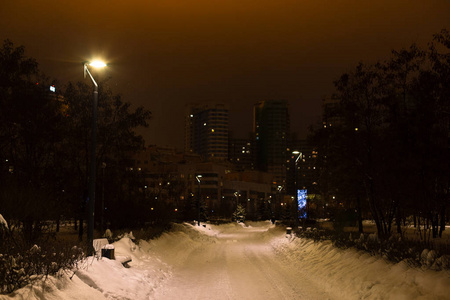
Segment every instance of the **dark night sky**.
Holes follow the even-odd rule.
[[[25,45],[27,55],[37,59],[41,68],[46,74],[63,82],[83,80],[81,62],[96,57],[103,57],[110,65],[104,72],[111,77],[116,92],[123,94],[125,100],[145,107],[153,112],[150,128],[140,132],[149,144],[168,145],[182,148],[183,142],[185,104],[190,102],[221,101],[230,104],[231,129],[237,137],[246,137],[251,130],[253,104],[260,100],[275,99],[286,99],[290,101],[291,130],[304,137],[308,125],[319,120],[321,109],[321,98],[333,91],[333,82],[340,74],[351,69],[360,61],[370,62],[386,59],[392,50],[407,47],[413,42],[424,45],[431,40],[433,34],[444,28],[450,29],[450,0],[413,1],[409,0],[277,0],[142,0],[138,1],[74,0],[0,0],[0,40],[9,38],[17,45]]]

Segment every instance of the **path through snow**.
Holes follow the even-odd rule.
[[[116,260],[88,258],[72,278],[70,273],[58,278],[49,278],[46,282],[23,288],[8,296],[0,296],[0,300],[7,299],[131,299],[135,300],[154,299],[175,300],[206,299],[360,299],[450,299],[450,274],[446,271],[437,272],[409,267],[405,262],[390,264],[379,258],[351,249],[343,250],[335,248],[330,242],[315,242],[286,234],[283,228],[275,227],[268,221],[243,225],[233,224],[197,226],[186,224],[175,224],[172,230],[149,242],[142,241],[137,247],[127,236],[114,244],[116,255],[130,256],[133,260],[126,269]]]
[[[280,230],[269,234],[267,224],[261,227],[242,228],[233,224],[219,227],[219,231],[212,230],[216,239],[206,241],[199,247],[194,250],[180,262],[173,266],[173,277],[157,289],[155,293],[155,299],[329,299],[327,294],[317,289],[312,282],[293,265],[283,263],[275,252],[270,243],[274,233],[279,237],[285,238]]]

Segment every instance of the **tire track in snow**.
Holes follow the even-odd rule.
[[[201,247],[192,251],[187,257],[184,264],[173,269],[174,276],[166,282],[164,286],[155,291],[154,295],[155,299],[187,299],[185,300],[221,299],[225,300],[238,299],[230,287],[228,276],[225,266],[227,249],[219,244],[206,244]]]
[[[293,265],[288,263],[280,263],[284,260],[276,254],[272,247],[268,246],[265,246],[271,249],[267,251],[258,251],[252,244],[246,253],[251,259],[253,263],[261,269],[261,270],[276,287],[284,297],[284,299],[318,299],[322,300],[331,299],[327,293],[323,292],[312,282],[302,270],[297,268]],[[253,252],[250,256],[249,252]]]
[[[328,295],[318,289],[316,285],[311,283],[304,271],[295,269],[295,264],[291,264],[280,256],[262,234],[255,229],[244,228],[240,230],[231,229],[217,235],[217,242],[204,242],[194,249],[190,248],[182,254],[185,259],[173,268],[173,277],[155,291],[154,299],[207,300],[228,300],[232,299],[247,300],[262,299],[266,300],[291,299],[331,299]]]

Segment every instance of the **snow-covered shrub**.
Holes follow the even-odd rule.
[[[379,238],[376,234],[365,234],[361,233],[358,239],[354,238],[354,233],[348,233],[336,231],[320,229],[316,231],[296,230],[296,236],[311,239],[317,241],[330,240],[336,246],[340,248],[348,248],[352,247],[369,253],[372,255],[380,256],[391,262],[396,263],[403,261],[409,265],[416,266],[422,266],[423,268],[437,270],[450,270],[450,255],[448,245],[443,244],[440,248],[438,245],[427,244],[420,241],[407,239],[395,234],[386,239]],[[429,247],[433,248],[431,251]]]
[[[105,238],[109,240],[107,241],[111,243],[113,240],[113,234],[111,230],[110,229],[106,229],[106,230],[103,236]]]
[[[437,257],[437,255],[435,251],[434,250],[424,249],[421,254],[420,257],[420,261],[423,266],[430,267],[433,265]]]
[[[243,223],[245,220],[246,215],[245,208],[240,204],[238,204],[236,209],[233,213],[233,220],[239,223]]]
[[[441,255],[443,256],[439,257],[435,260],[434,269],[437,270],[441,270],[450,269],[450,255]]]
[[[0,230],[8,229],[8,225],[7,221],[3,218],[2,214],[0,214]]]
[[[114,231],[114,235],[112,235],[111,240],[108,238],[109,243],[115,242],[126,236],[129,237],[128,234],[132,231],[133,236],[129,238],[132,238],[137,244],[141,240],[145,240],[145,241],[156,238],[160,236],[165,232],[170,231],[173,225],[172,223],[161,225],[155,225],[138,228],[125,228],[119,229]]]
[[[50,275],[57,275],[64,270],[71,270],[77,267],[77,264],[84,256],[82,249],[78,247],[70,246],[59,243],[47,241],[40,246],[34,245],[28,249],[22,249],[19,247],[0,247],[0,294],[9,294],[15,290],[31,283],[37,280],[44,279]]]

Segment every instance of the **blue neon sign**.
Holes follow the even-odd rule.
[[[307,207],[307,190],[305,189],[299,190],[301,189],[297,190],[298,216],[300,218],[306,218],[307,216],[306,205]]]

